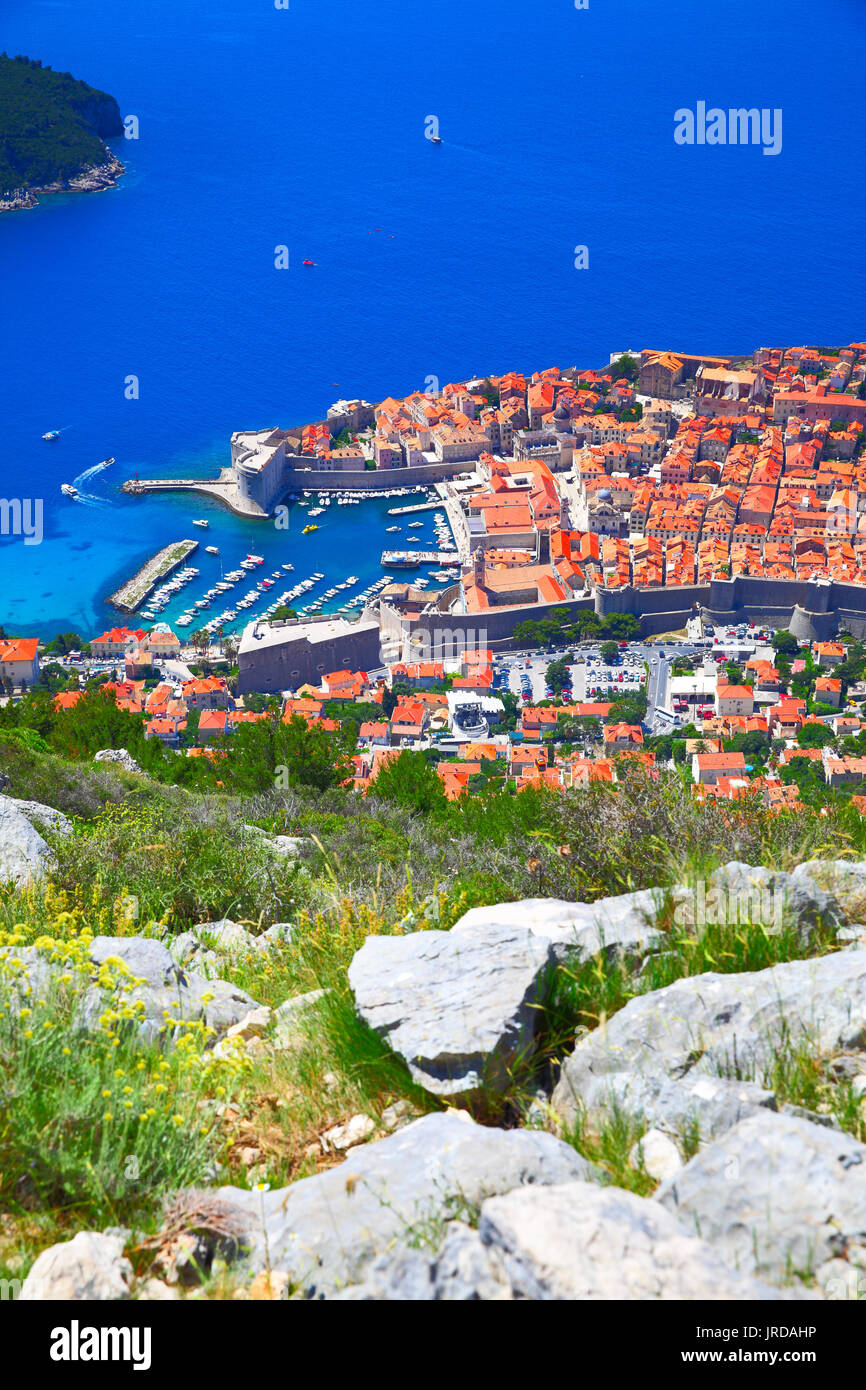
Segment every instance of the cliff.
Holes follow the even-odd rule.
[[[99,191],[114,185],[125,168],[103,141],[123,134],[123,123],[116,99],[65,73],[58,73],[36,61],[20,56],[14,58],[0,54],[0,211],[34,207],[40,194],[68,191]]]

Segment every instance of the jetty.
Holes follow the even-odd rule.
[[[388,508],[388,515],[398,516],[416,512],[422,512],[430,510],[437,510],[444,511],[445,507],[445,502],[440,498],[433,502],[427,501],[420,503],[398,507]]]
[[[381,557],[381,564],[383,568],[395,567],[400,568],[407,568],[425,564],[453,567],[461,564],[459,553],[456,549],[451,551],[393,550],[383,550]]]
[[[162,580],[183,564],[198,547],[198,541],[186,539],[168,545],[155,554],[123,586],[108,597],[107,602],[122,612],[132,613],[139,608]]]

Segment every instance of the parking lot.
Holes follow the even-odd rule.
[[[627,693],[637,693],[646,683],[645,660],[642,643],[633,643],[621,649],[616,664],[608,664],[602,660],[598,646],[576,649],[577,660],[568,667],[570,683],[563,692],[563,698],[579,702],[591,701],[611,689]],[[546,672],[549,665],[569,656],[568,649],[540,652],[502,655],[494,660],[494,672],[499,688],[507,688],[525,703],[534,703],[554,697],[554,693],[546,683]]]
[[[706,629],[700,619],[691,620],[686,636],[638,640],[619,646],[619,660],[608,664],[601,659],[599,642],[577,644],[576,648],[502,653],[494,657],[494,689],[509,689],[525,705],[555,697],[546,683],[546,670],[551,663],[565,658],[573,651],[578,660],[568,666],[571,683],[563,692],[563,699],[577,703],[598,701],[611,689],[628,695],[644,690],[647,696],[646,724],[653,734],[669,733],[695,717],[694,710],[673,710],[670,705],[670,679],[673,662],[679,657],[698,659],[710,670],[729,660],[742,664],[752,656],[772,661],[774,653],[770,644],[771,632],[756,623]]]

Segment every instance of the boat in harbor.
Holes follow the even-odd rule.
[[[198,527],[207,529],[209,526],[209,522],[205,519],[194,519],[192,523],[193,525]]]
[[[62,484],[60,489],[63,494],[72,497],[78,497],[78,489],[71,484],[67,483]]]
[[[206,553],[217,555],[220,553],[218,547],[214,546],[205,546]]]

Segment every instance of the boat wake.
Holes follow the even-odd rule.
[[[111,505],[108,500],[86,491],[86,486],[91,480],[110,466],[109,462],[105,460],[88,468],[74,478],[73,484],[78,491],[78,495],[73,500],[87,506],[105,508]]]

